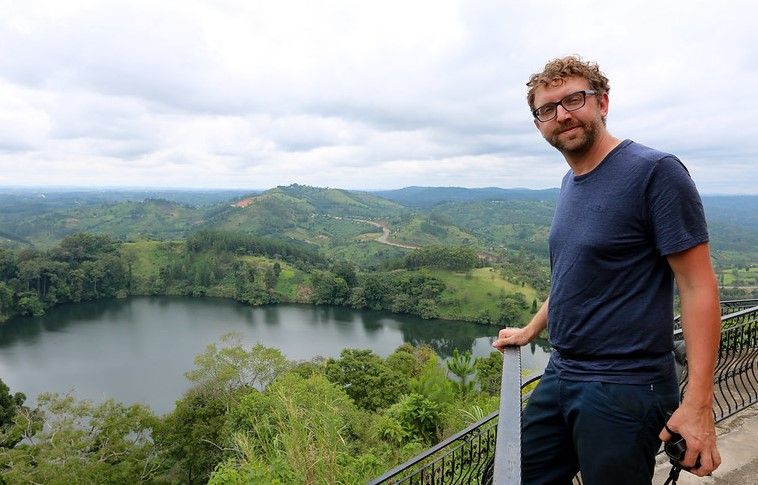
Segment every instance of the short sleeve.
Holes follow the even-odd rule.
[[[684,165],[676,157],[670,156],[661,159],[656,163],[649,177],[646,189],[646,197],[650,230],[657,250],[664,256],[685,250],[708,241],[708,234],[702,202],[695,185]]]

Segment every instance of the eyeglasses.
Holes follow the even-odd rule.
[[[586,104],[586,95],[593,95],[598,94],[593,90],[582,90],[567,95],[558,102],[548,103],[537,108],[532,111],[534,117],[541,122],[547,122],[557,118],[557,108],[560,104],[567,112],[575,111],[581,108]]]

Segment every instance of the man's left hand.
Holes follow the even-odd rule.
[[[698,405],[694,403],[688,403],[686,397],[681,405],[673,414],[667,423],[669,429],[679,434],[684,438],[687,448],[685,456],[681,463],[689,472],[699,476],[710,475],[721,463],[721,458],[716,445],[715,424],[711,405]],[[668,441],[673,436],[664,427],[658,437],[663,441]],[[700,456],[700,467],[692,468]]]

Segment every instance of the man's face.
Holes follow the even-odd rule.
[[[607,115],[608,107],[607,93],[598,96],[594,95],[587,95],[584,106],[574,111],[568,112],[560,104],[557,108],[557,115],[555,119],[545,122],[534,120],[536,126],[546,140],[563,154],[580,155],[588,151],[604,128],[603,118]],[[591,89],[586,79],[575,77],[561,79],[548,86],[540,86],[535,90],[534,107],[537,108],[552,102],[557,103],[570,94],[578,91]]]

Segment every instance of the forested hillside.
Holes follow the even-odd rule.
[[[301,244],[334,261],[347,261],[364,270],[377,270],[390,267],[405,256],[409,248],[432,245],[466,245],[491,261],[503,264],[529,259],[547,267],[547,239],[557,194],[556,190],[435,188],[411,187],[395,191],[361,192],[293,185],[251,194],[198,192],[149,193],[150,197],[139,199],[140,191],[119,193],[63,192],[7,192],[0,194],[5,205],[0,217],[0,236],[8,247],[50,248],[67,236],[82,232],[106,235],[121,241],[158,240],[182,240],[204,230],[232,231]],[[709,224],[714,263],[726,296],[739,297],[755,293],[758,284],[755,267],[758,256],[758,196],[704,196],[704,203]],[[387,230],[386,241],[380,238],[383,230]],[[153,195],[161,195],[174,200],[158,199]]]
[[[83,233],[66,237],[59,245],[47,250],[21,249],[0,249],[0,321],[15,315],[40,315],[56,304],[135,295],[177,295],[227,297],[253,305],[287,302],[334,305],[412,314],[427,318],[442,318],[502,324],[522,324],[545,297],[546,285],[538,278],[524,277],[520,262],[485,268],[474,250],[464,246],[430,246],[393,260],[383,269],[363,271],[351,262],[328,259],[317,248],[294,240],[285,241],[238,232],[208,230],[197,233],[183,241],[149,241],[121,242],[106,236]]]

